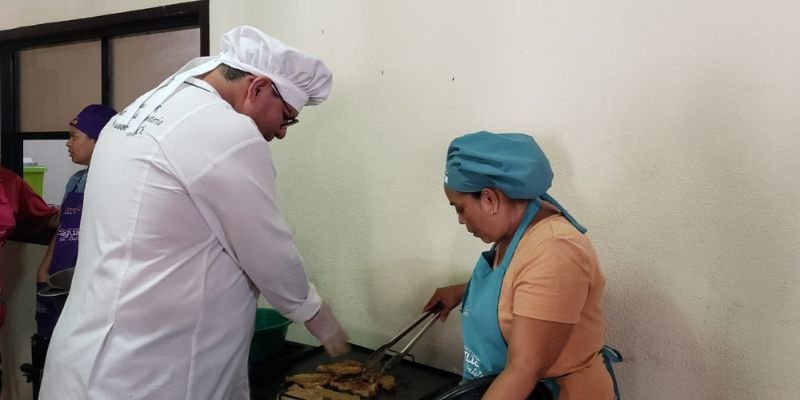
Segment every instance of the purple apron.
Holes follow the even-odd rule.
[[[63,270],[74,267],[77,259],[79,230],[83,204],[84,193],[77,193],[74,188],[65,198],[62,204],[59,224],[49,270],[50,275]],[[48,286],[48,283],[37,283],[37,299],[36,318],[38,335],[49,337],[52,333],[67,297],[66,293],[58,296],[43,296],[39,294],[38,290]]]

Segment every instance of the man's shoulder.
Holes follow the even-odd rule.
[[[167,151],[179,147],[184,149],[191,148],[200,151],[205,148],[213,152],[223,152],[228,149],[239,146],[243,143],[261,137],[260,133],[251,119],[231,109],[221,107],[213,106],[194,114],[172,128],[164,138],[162,148]]]
[[[250,118],[237,112],[226,102],[218,98],[212,101],[198,102],[189,106],[178,104],[175,110],[168,110],[164,112],[172,121],[171,126],[167,127],[169,136],[175,136],[182,139],[191,137],[193,141],[198,140],[204,140],[214,142],[227,136],[234,136],[238,140],[255,135],[259,135],[256,126]]]
[[[238,113],[225,101],[217,95],[187,84],[161,105],[145,117],[135,134],[126,134],[126,136],[141,137],[149,137],[157,142],[163,142],[173,136],[183,136],[189,134],[196,138],[200,135],[217,131],[225,127],[247,128],[248,118]],[[119,131],[124,131],[125,127],[113,125]],[[142,116],[136,116],[134,121]],[[251,120],[250,124],[254,126]]]
[[[208,166],[228,157],[236,150],[246,146],[264,147],[264,157],[268,157],[268,148],[265,141],[250,118],[235,111],[225,102],[224,104],[213,104],[184,117],[182,121],[169,128],[158,141],[163,156],[176,171],[181,176],[187,181],[194,180],[198,174],[205,170]]]

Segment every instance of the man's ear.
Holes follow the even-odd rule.
[[[259,96],[265,95],[269,95],[270,88],[271,82],[268,78],[264,77],[253,77],[248,87],[248,98],[254,99]]]

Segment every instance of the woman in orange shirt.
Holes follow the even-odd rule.
[[[604,324],[602,301],[605,280],[591,242],[583,234],[586,230],[548,194],[553,176],[548,160],[531,136],[520,134],[496,134],[484,131],[462,136],[452,141],[448,149],[444,182],[446,196],[468,231],[486,243],[493,243],[492,249],[481,254],[468,283],[437,289],[425,309],[429,309],[438,302],[444,304],[443,320],[454,307],[463,302],[461,311],[464,342],[464,379],[470,381],[495,376],[483,399],[527,399],[539,381],[543,381],[557,400],[612,400],[616,398],[609,362],[604,364],[604,356],[619,355],[615,352],[604,353]]]

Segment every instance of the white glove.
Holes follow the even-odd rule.
[[[350,349],[345,332],[336,319],[331,308],[326,303],[322,303],[317,314],[309,320],[305,322],[305,326],[311,334],[319,340],[325,349],[329,356],[334,357],[347,353]]]

